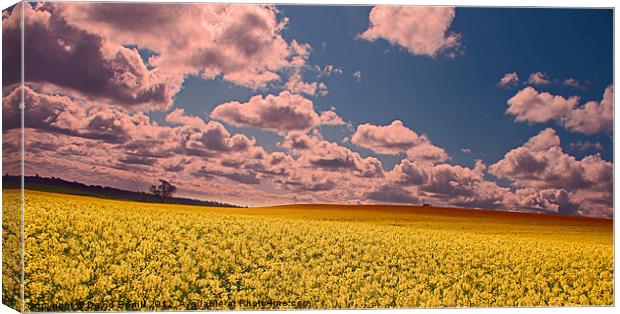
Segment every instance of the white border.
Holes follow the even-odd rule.
[[[412,5],[440,5],[463,6],[518,7],[562,7],[615,8],[615,1],[609,0],[590,0],[586,2],[574,0],[452,0],[377,0],[373,1],[365,0],[339,0],[335,1],[325,0],[270,0],[236,1],[232,0],[228,2],[247,3],[303,4],[324,5],[364,5],[387,4]],[[555,307],[535,308],[485,308],[463,309],[392,309],[360,310],[328,310],[343,314],[361,313],[365,311],[371,311],[377,314],[398,313],[527,313],[531,311],[543,313],[614,313],[618,310],[614,307],[565,307],[559,308]],[[614,83],[616,80],[618,52],[615,48],[615,44],[618,32],[618,26],[615,22],[615,10],[614,12]],[[131,2],[226,2],[214,0],[208,1],[190,0],[180,1],[168,0],[164,1],[160,0],[135,0]],[[616,183],[620,176],[614,169],[614,204],[619,204],[620,196]],[[618,301],[618,290],[619,284],[617,263],[614,263],[615,283],[614,300]],[[0,0],[0,7],[4,9],[18,2],[13,0]],[[0,313],[15,313],[15,311],[3,305],[0,305]],[[620,150],[614,140],[614,164]],[[324,312],[317,310],[305,310],[301,312],[316,314]],[[614,111],[614,121],[619,121],[620,110]],[[616,237],[614,237],[615,252],[619,252],[619,244]],[[264,313],[266,311],[243,311],[243,313],[256,314]],[[618,235],[618,225],[614,223],[614,235]],[[619,95],[615,92],[614,103],[618,104]],[[129,1],[108,0],[107,2],[127,2]],[[164,312],[168,313],[196,313],[194,312]],[[0,173],[2,173],[2,166],[0,162]],[[163,313],[161,312],[142,312],[146,313]],[[1,50],[1,33],[0,35],[0,52]],[[617,134],[615,128],[614,122],[614,134]],[[1,63],[0,65],[0,78],[1,74]],[[0,111],[0,122],[2,116]],[[0,152],[2,147],[0,142]]]

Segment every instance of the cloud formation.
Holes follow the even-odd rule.
[[[420,203],[420,199],[415,196],[415,192],[413,192],[403,187],[398,186],[394,185],[393,186],[387,185],[381,185],[375,189],[367,192],[364,195],[365,198],[376,201],[384,203],[414,204]]]
[[[317,76],[320,77],[325,77],[333,75],[339,75],[343,74],[343,70],[340,68],[336,66],[329,64],[325,65],[322,69],[319,65],[316,65],[312,68],[318,73]]]
[[[443,148],[433,145],[428,142],[424,142],[411,148],[406,151],[407,159],[411,161],[415,161],[421,163],[439,163],[444,162],[450,158]]]
[[[553,119],[560,118],[566,116],[571,109],[577,106],[580,97],[574,96],[569,98],[565,98],[561,96],[551,94],[547,92],[539,92],[532,87],[525,87],[507,101],[508,107],[506,113],[515,116],[515,121],[520,122],[543,123]]]
[[[580,89],[586,89],[586,86],[585,86],[578,80],[574,78],[568,78],[562,81],[562,83],[563,85],[572,87]]]
[[[396,120],[386,126],[379,126],[368,123],[359,125],[351,138],[351,143],[370,150],[376,153],[390,155],[396,155],[409,149],[426,141],[424,137],[419,135],[415,132],[407,127],[400,120]]]
[[[596,151],[600,152],[604,150],[604,148],[602,144],[598,142],[584,141],[577,141],[569,144],[569,148],[575,149],[579,151]]]
[[[32,82],[53,84],[80,93],[93,100],[113,105],[135,108],[165,108],[171,104],[171,97],[179,90],[181,82],[180,78],[167,75],[158,69],[149,69],[143,62],[137,50],[118,45],[114,45],[96,35],[70,25],[53,10],[34,9],[28,3],[24,8],[25,16],[25,44],[28,48],[25,52],[25,77],[27,81]],[[20,43],[18,14],[14,13],[3,21],[3,45],[19,47]],[[7,72],[7,76],[3,80],[8,84],[20,82],[19,72]],[[3,58],[7,61],[13,56],[9,55]]]
[[[142,113],[130,113],[121,109],[93,104],[83,100],[79,102],[66,96],[44,94],[26,86],[23,91],[28,104],[24,113],[25,127],[55,133],[121,145],[127,152],[140,154],[144,157],[166,157],[178,152],[200,156],[211,156],[220,152],[245,151],[254,146],[254,140],[241,134],[232,135],[219,123],[215,121],[204,122],[201,118],[186,115],[182,109],[176,109],[166,116],[166,120],[179,126],[173,127],[159,126]],[[3,111],[7,120],[4,130],[15,129],[19,127],[18,123],[8,121],[19,121],[19,113],[16,105],[19,101],[19,89],[15,90],[3,99]]]
[[[232,134],[218,121],[205,121],[199,117],[188,115],[181,108],[174,109],[164,117],[169,126],[159,125],[143,114],[99,105],[86,100],[59,95],[49,95],[27,86],[28,107],[25,118],[28,122],[26,130],[28,158],[32,159],[27,168],[28,174],[57,175],[54,169],[71,167],[64,175],[77,180],[108,185],[112,182],[118,187],[134,189],[158,178],[165,178],[175,182],[186,182],[181,188],[183,193],[198,194],[224,201],[241,201],[236,184],[249,185],[244,197],[251,195],[253,201],[272,203],[278,200],[286,202],[321,200],[325,202],[346,199],[349,188],[362,190],[370,181],[379,179],[384,175],[380,161],[373,157],[363,157],[345,147],[323,140],[316,129],[312,134],[289,132],[282,146],[291,152],[269,152],[257,145],[255,140],[242,134]],[[17,89],[3,99],[4,119],[18,122],[19,93]],[[18,134],[18,124],[6,123],[3,133],[6,139]],[[290,145],[293,134],[298,134],[305,143]],[[273,192],[264,192],[264,185],[278,187]],[[4,150],[6,157],[12,157],[9,144]],[[96,176],[95,180],[88,178],[85,173]],[[289,195],[282,191],[295,191]]]
[[[33,83],[52,85],[63,89],[65,94],[74,93],[93,101],[136,110],[159,110],[169,108],[187,75],[198,75],[206,80],[220,76],[223,80],[251,88],[265,88],[268,83],[280,80],[280,71],[304,66],[310,50],[310,46],[293,40],[289,43],[280,35],[287,22],[273,6],[253,5],[193,4],[78,3],[47,3],[39,5],[25,5],[26,37],[26,80]],[[3,60],[14,60],[16,51],[8,47],[20,47],[19,13],[3,17]],[[6,71],[4,77],[4,86],[19,82],[19,71]],[[325,84],[316,86],[318,90],[325,94]]]
[[[87,100],[54,94],[46,94],[33,84],[24,90],[29,104],[25,112],[26,128],[27,174],[56,175],[57,168],[69,169],[64,175],[76,180],[107,185],[113,180],[118,187],[135,189],[141,184],[163,178],[178,182],[188,182],[182,186],[182,193],[194,193],[224,201],[232,201],[251,198],[255,204],[281,202],[368,202],[418,204],[426,202],[441,206],[457,206],[506,209],[608,217],[612,212],[612,163],[601,159],[600,155],[591,155],[579,160],[562,151],[559,138],[552,129],[547,129],[511,151],[488,169],[481,160],[472,167],[448,164],[449,157],[443,148],[432,145],[425,136],[410,137],[415,133],[398,122],[385,126],[370,126],[380,137],[366,136],[375,149],[406,153],[406,157],[386,172],[380,160],[373,156],[363,156],[349,148],[324,139],[317,129],[286,132],[278,151],[269,152],[256,144],[256,140],[240,133],[232,134],[220,123],[189,115],[179,108],[170,111],[164,119],[169,125],[159,125],[144,114],[96,104]],[[18,121],[19,92],[16,88],[3,99],[4,123],[3,137],[17,136],[20,126],[9,121]],[[487,173],[507,181],[511,186],[503,187],[486,177]],[[10,158],[15,150],[8,145],[3,153]],[[244,184],[244,196],[239,195],[238,184]],[[403,140],[402,133],[410,135]]]
[[[315,82],[307,83],[309,82],[304,82],[300,71],[296,70],[290,75],[288,80],[285,85],[285,89],[293,93],[300,94],[304,94],[312,96],[317,94],[323,96],[327,95],[328,91],[327,86],[322,82]]]
[[[341,125],[351,126],[352,125],[348,122],[347,122],[341,117],[336,113],[335,108],[332,107],[330,110],[325,111],[321,112],[320,116],[319,117],[322,125],[330,125],[334,126]]]
[[[313,102],[299,95],[293,94],[287,91],[283,91],[278,95],[268,95],[264,97],[260,95],[252,96],[247,103],[231,102],[221,104],[214,108],[211,114],[212,118],[237,127],[255,128],[281,134],[292,131],[307,131],[316,127],[320,124],[320,118],[314,109]]]
[[[383,169],[380,161],[374,157],[363,157],[358,153],[351,150],[336,143],[327,141],[319,138],[304,138],[302,137],[308,148],[298,150],[300,154],[298,161],[303,168],[308,167],[330,172],[339,171],[337,172],[349,173],[361,177],[373,178],[383,176]],[[296,146],[302,147],[300,144]]]
[[[92,34],[99,34],[107,41],[120,45],[132,44],[156,52],[147,62],[152,65],[168,73],[187,74],[199,74],[205,78],[212,78],[222,73],[223,79],[239,85],[257,88],[265,86],[267,82],[279,79],[278,70],[302,63],[309,52],[309,46],[292,41],[289,45],[280,34],[287,22],[287,18],[279,18],[277,9],[273,6],[220,4],[176,4],[88,3],[64,3],[55,7],[59,14],[64,17],[68,24],[83,29]]]
[[[379,39],[384,39],[393,45],[397,45],[406,48],[411,54],[435,57],[441,52],[458,49],[460,43],[460,34],[449,32],[448,30],[455,16],[455,9],[451,7],[413,6],[374,6],[369,15],[370,27],[359,35],[360,38],[371,41]]]
[[[531,73],[528,79],[528,83],[536,85],[547,85],[551,83],[551,82],[547,74],[542,72],[533,72],[535,73]]]
[[[443,148],[431,144],[430,140],[424,135],[420,135],[408,128],[399,120],[395,120],[390,125],[384,126],[373,125],[368,123],[359,125],[350,140],[352,144],[368,149],[378,154],[389,155],[395,155],[406,152],[407,160],[422,164],[435,164],[444,162],[451,158]]]
[[[608,86],[605,90],[601,102],[589,101],[582,106],[574,108],[562,123],[566,128],[572,131],[588,134],[593,134],[601,132],[611,133],[613,130],[613,112],[614,90],[614,86]]]
[[[183,126],[187,126],[192,127],[198,129],[205,129],[207,126],[204,120],[198,117],[190,116],[186,116],[184,108],[177,108],[169,112],[165,117],[165,121],[173,125]]]
[[[405,159],[398,164],[386,175],[393,185],[409,187],[414,187],[417,193],[417,197],[440,204],[484,208],[495,208],[502,207],[505,199],[510,193],[509,189],[500,187],[496,184],[484,178],[486,167],[481,161],[477,162],[474,168],[468,168],[457,165],[441,164],[437,165],[418,163]]]
[[[541,190],[546,188],[547,192],[559,193],[564,189],[569,197],[560,199],[569,199],[570,203],[553,203],[559,206],[558,210],[564,213],[577,212],[584,215],[607,216],[612,214],[613,172],[613,163],[601,159],[600,155],[591,155],[579,160],[565,153],[560,146],[560,138],[553,129],[548,128],[531,138],[524,145],[510,151],[499,161],[489,167],[489,172],[499,178],[510,180],[511,184],[520,189],[528,188]]]
[[[553,95],[547,92],[539,92],[530,86],[523,89],[507,101],[508,107],[506,113],[515,116],[515,121],[520,122],[543,123],[554,120],[570,131],[587,134],[606,133],[611,133],[613,128],[613,98],[614,88],[610,85],[605,90],[603,98],[600,102],[590,101],[581,106],[579,105],[580,99],[577,95],[567,98],[557,95]]]
[[[525,209],[539,212],[552,213],[569,214],[574,214],[576,206],[570,202],[569,195],[565,189],[545,189],[529,188],[525,188],[517,189],[515,195],[511,200],[515,208]]]
[[[517,73],[515,72],[509,72],[505,74],[504,75],[497,84],[498,86],[503,87],[509,87],[516,86],[519,82],[519,78]]]

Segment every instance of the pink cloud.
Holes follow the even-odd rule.
[[[287,149],[293,153],[309,149],[317,145],[320,141],[324,140],[320,136],[314,135],[309,135],[304,132],[289,132],[284,138],[284,140],[279,145]]]
[[[305,43],[299,43],[297,40],[293,39],[290,44],[290,47],[293,53],[292,59],[290,63],[293,68],[300,68],[304,66],[312,50],[312,48],[309,44]]]
[[[330,64],[327,64],[329,65],[325,65],[322,69],[319,65],[314,65],[313,68],[318,74],[318,77],[325,77],[333,75],[339,75],[343,74],[343,70],[340,68]]]
[[[146,182],[150,177],[154,181],[157,174],[152,171],[152,167],[144,165],[129,165],[125,168],[121,161],[126,155],[117,148],[117,144],[106,143],[99,140],[84,138],[39,130],[26,127],[24,131],[25,148],[25,167],[26,175],[59,176],[58,169],[62,169],[62,177],[94,184],[103,184],[108,185],[113,181],[117,187],[134,190],[142,185],[146,190]]]
[[[603,151],[604,149],[603,145],[602,144],[598,142],[582,141],[578,141],[569,144],[570,147],[577,150],[582,151],[594,150],[595,151]]]
[[[247,138],[245,135],[241,134],[232,135],[226,130],[224,126],[219,123],[211,120],[204,129],[199,132],[191,132],[187,133],[186,137],[182,138],[182,144],[183,152],[187,154],[199,156],[211,156],[215,153],[235,151],[246,151],[249,147],[254,145],[255,141],[256,140]]]
[[[29,153],[26,173],[30,175],[39,174],[43,176],[58,176],[58,169],[63,169],[63,178],[94,184],[108,185],[131,190],[148,190],[148,185],[160,178],[171,181],[180,188],[180,195],[195,197],[197,195],[210,199],[230,202],[250,199],[258,204],[267,200],[272,201],[281,198],[277,195],[268,195],[255,188],[249,179],[244,182],[243,175],[260,177],[259,173],[229,168],[218,168],[210,164],[204,159],[177,155],[165,158],[157,158],[154,164],[151,159],[140,156],[126,155],[121,147],[104,143],[98,141],[27,129],[27,149]],[[215,169],[216,174],[208,180],[194,175],[194,167],[200,167],[201,163],[209,169]],[[243,191],[243,198],[238,192],[239,183],[247,184]],[[249,156],[237,156],[238,158],[249,159]]]
[[[321,123],[320,118],[313,108],[313,102],[299,95],[293,94],[287,91],[283,91],[278,95],[268,95],[264,97],[260,95],[253,96],[247,103],[233,102],[221,104],[214,108],[211,114],[212,118],[237,127],[247,127],[260,129],[280,134],[284,134],[291,131],[307,131],[316,127]]]
[[[574,107],[578,104],[579,98],[574,96],[567,99],[561,96],[556,96],[546,92],[539,92],[531,87],[526,87],[519,92],[507,101],[509,107],[506,112],[515,116],[515,121],[520,122],[525,122],[542,123],[560,117],[565,116]]]
[[[241,183],[252,186],[264,179],[277,174],[282,169],[268,169],[270,159],[268,154],[257,154],[260,149],[250,148],[244,151],[228,150],[226,154],[214,155],[210,158],[195,157],[182,153],[165,156],[150,157],[143,151],[135,152],[122,145],[57,133],[53,133],[27,128],[26,135],[27,164],[26,171],[28,175],[58,176],[58,169],[63,169],[62,178],[94,184],[110,185],[131,190],[146,190],[149,184],[162,177],[179,185],[182,192],[220,200],[232,200],[231,196]],[[254,201],[272,201],[281,197],[274,195],[269,195],[256,189],[247,187],[247,195],[252,195]],[[239,168],[224,166],[226,160],[243,160]],[[234,199],[238,202],[243,200],[239,194]],[[18,131],[14,129],[7,132]]]
[[[2,84],[3,88],[20,82],[21,77],[21,43],[21,14],[11,14],[8,9],[2,11],[2,67]],[[17,9],[20,6],[16,5]]]
[[[371,42],[380,38],[387,40],[390,44],[405,47],[411,54],[418,55],[436,56],[441,52],[451,49],[455,50],[460,44],[459,34],[449,32],[448,30],[455,16],[455,9],[451,7],[409,6],[374,6],[369,15],[370,24],[369,28],[358,36]]]
[[[406,127],[400,120],[396,120],[386,126],[379,126],[367,123],[366,124],[358,125],[357,129],[351,138],[351,143],[370,150],[376,153],[391,155],[395,155],[412,148],[417,145],[424,143],[428,141],[424,136],[419,136],[416,132]]]
[[[584,85],[578,80],[574,78],[566,78],[562,83],[563,85],[572,87],[584,90],[586,89],[586,86]]]
[[[318,93],[323,96],[327,94],[327,88],[325,84],[321,82],[322,83],[314,82],[310,83],[304,82],[300,71],[294,71],[290,76],[284,87],[289,91],[296,94],[304,94],[312,96]]]
[[[506,198],[511,193],[509,189],[500,187],[496,184],[484,178],[486,167],[481,161],[477,162],[474,168],[469,168],[456,165],[419,163],[404,159],[386,174],[387,185],[397,189],[410,191],[410,199],[417,199],[432,202],[437,205],[450,205],[485,208],[495,208],[502,207]],[[377,193],[382,190],[388,192],[386,188],[382,187],[378,190],[371,191],[369,195],[375,200],[382,201],[381,196]]]
[[[553,129],[545,129],[529,140],[523,145],[508,152],[503,159],[489,167],[489,172],[499,178],[508,179],[512,185],[518,188],[526,188],[566,190],[572,205],[576,205],[578,213],[585,215],[609,216],[612,212],[613,163],[601,159],[600,155],[591,155],[579,160],[567,154],[561,149],[559,137]],[[560,208],[561,212],[567,208]]]
[[[2,147],[2,160],[3,174],[18,175],[21,173],[21,136],[19,129],[4,129],[5,124],[3,120]],[[3,118],[4,121],[4,115]]]
[[[509,87],[517,85],[519,82],[519,78],[517,73],[515,72],[511,72],[504,74],[504,75],[497,84],[498,86],[503,87]]]
[[[335,180],[327,176],[314,174],[312,174],[308,176],[288,176],[281,179],[277,179],[276,182],[282,188],[286,190],[290,190],[303,193],[312,192],[332,191],[338,187],[338,182]],[[305,202],[312,202],[312,198],[310,198]]]
[[[312,168],[316,171],[324,171],[330,173],[328,176],[333,176],[335,172],[361,177],[374,178],[383,176],[383,169],[380,161],[374,157],[363,157],[358,153],[336,143],[327,141],[323,139],[316,129],[311,135],[301,132],[293,132],[286,135],[280,146],[287,149],[291,154],[299,157],[295,160],[295,164],[289,167],[299,169],[301,173],[308,172],[302,169]]]
[[[322,96],[326,96],[329,92],[329,90],[324,82],[320,82],[318,85],[318,95]]]
[[[536,85],[546,85],[550,84],[550,80],[547,74],[542,72],[533,72],[535,73],[531,73],[528,79],[528,83]]]
[[[136,124],[140,123],[140,115],[135,115],[133,118],[112,107],[95,107],[77,103],[67,96],[40,94],[25,85],[24,90],[24,100],[27,104],[24,113],[25,126],[56,132],[74,135],[87,138],[100,138],[112,142],[124,142],[135,133]],[[19,112],[16,105],[20,102],[19,88],[15,90],[3,99],[3,111],[10,121],[6,127],[11,128],[19,127]]]
[[[169,155],[181,151],[186,154],[192,155],[207,156],[223,152],[244,151],[254,146],[255,140],[240,134],[230,134],[223,125],[215,121],[205,122],[197,117],[185,115],[184,110],[176,109],[166,116],[166,121],[178,125],[175,127],[159,126],[142,113],[130,113],[113,107],[96,105],[83,100],[78,100],[59,95],[50,95],[39,93],[29,87],[25,87],[24,92],[28,104],[24,118],[27,122],[26,127],[32,128],[89,139],[100,140],[106,143],[121,144],[129,151],[150,151],[152,156]],[[14,91],[3,100],[3,112],[14,121],[19,121],[15,103],[20,102]],[[18,124],[7,124],[5,129],[18,128]]]
[[[337,114],[334,108],[331,109],[326,111],[321,112],[319,117],[322,125],[332,125],[334,126],[339,125],[343,125],[350,126],[352,125],[348,122],[344,121],[344,119]]]
[[[187,167],[187,172],[192,176],[207,179],[223,179],[230,183],[241,183],[250,185],[267,184],[274,179],[287,176],[292,158],[285,154],[280,152],[268,153],[261,147],[257,146],[252,146],[247,150],[227,153],[212,159],[202,159],[196,160]]]
[[[588,134],[593,134],[601,132],[611,133],[613,130],[613,118],[614,90],[613,86],[608,86],[605,90],[603,98],[600,102],[594,101],[590,101],[579,107],[573,109],[563,122],[563,125],[568,129],[572,131]]]
[[[512,207],[540,212],[573,214],[576,207],[576,205],[570,203],[569,193],[564,188],[556,189],[554,188],[546,189],[526,188],[516,189],[514,197],[507,202],[515,202],[512,204],[509,203]]]
[[[29,35],[25,37],[27,49],[25,57],[25,77],[28,82],[48,83],[78,92],[93,100],[111,105],[142,109],[160,109],[169,106],[172,101],[172,96],[180,89],[181,77],[167,75],[158,69],[148,69],[136,50],[113,44],[103,40],[96,34],[91,34],[83,30],[66,24],[64,19],[53,12],[46,10],[46,6],[34,10],[31,5],[25,5],[25,30]],[[3,22],[3,41],[10,46],[19,46],[19,34],[18,19],[13,17],[19,15],[14,13]],[[20,81],[19,72],[9,72],[4,79],[6,85]]]
[[[417,192],[411,190],[407,188],[396,185],[381,185],[376,188],[372,190],[365,193],[364,196],[367,199],[377,201],[381,203],[396,204],[420,204],[421,200],[416,196]]]
[[[539,92],[530,86],[523,89],[507,101],[509,107],[506,112],[516,117],[514,121],[521,122],[542,123],[554,120],[558,122],[568,130],[588,134],[593,134],[603,132],[611,132],[613,125],[613,86],[608,86],[605,90],[603,98],[600,102],[592,101],[588,102],[582,106],[579,106],[580,97],[574,96],[567,98],[545,92]]]
[[[310,46],[293,40],[289,43],[280,35],[288,19],[279,16],[276,7],[257,5],[182,4],[145,5],[126,3],[46,3],[38,6],[26,5],[26,46],[31,47],[26,54],[26,80],[35,83],[53,85],[64,89],[65,94],[76,93],[98,103],[140,110],[161,110],[169,107],[187,75],[199,75],[207,79],[220,75],[226,81],[253,88],[264,88],[269,83],[280,79],[279,71],[303,66],[311,50]],[[3,58],[17,58],[19,51],[9,47],[19,47],[20,34],[18,13],[3,17]],[[6,71],[4,84],[9,85],[20,81],[18,68],[14,71]],[[144,60],[133,46],[154,53],[148,60]],[[317,89],[322,94],[326,93],[326,86],[318,84]]]
[[[443,148],[438,147],[427,142],[418,145],[411,148],[406,152],[408,160],[414,161],[422,163],[439,163],[444,162],[450,158]]]
[[[200,74],[206,78],[212,78],[222,73],[224,79],[240,85],[256,88],[264,87],[266,83],[280,78],[278,71],[287,67],[297,67],[303,64],[310,51],[309,45],[292,41],[289,45],[281,35],[288,19],[278,17],[278,11],[274,6],[223,4],[167,4],[147,5],[127,3],[102,4],[98,3],[63,3],[54,5],[55,12],[63,17],[70,25],[100,36],[116,45],[131,44],[157,52],[157,55],[149,59],[150,64],[168,73],[185,74]]]
[[[172,111],[165,116],[165,121],[174,125],[187,126],[195,128],[200,130],[208,128],[204,120],[198,117],[191,116],[187,116],[183,108],[177,108]]]
[[[323,140],[315,140],[314,145],[307,149],[302,151],[298,161],[302,167],[308,167],[332,172],[336,171],[346,173],[350,173],[362,177],[383,177],[383,171],[381,163],[376,157],[363,157],[358,153],[351,150],[336,143]]]

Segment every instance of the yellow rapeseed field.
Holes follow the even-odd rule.
[[[603,305],[613,305],[613,230],[611,221],[463,210],[381,206],[336,206],[314,205],[240,209],[137,203],[30,191],[26,191],[25,234],[25,310],[44,311],[56,308],[79,310],[273,308],[348,308]],[[2,205],[6,215],[11,198],[18,198],[18,191],[5,191]],[[20,286],[9,277],[2,287],[5,293]]]

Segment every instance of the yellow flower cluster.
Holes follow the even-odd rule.
[[[2,203],[2,262],[2,303],[18,311],[21,311],[21,197],[20,192],[3,190]]]
[[[372,210],[367,208],[351,209],[334,206],[317,209],[298,207],[255,209],[212,208],[127,202],[26,191],[25,310],[42,311],[69,305],[74,310],[272,308],[347,308],[608,305],[613,304],[613,229],[610,222],[566,220],[530,217],[453,215],[449,212]]]

